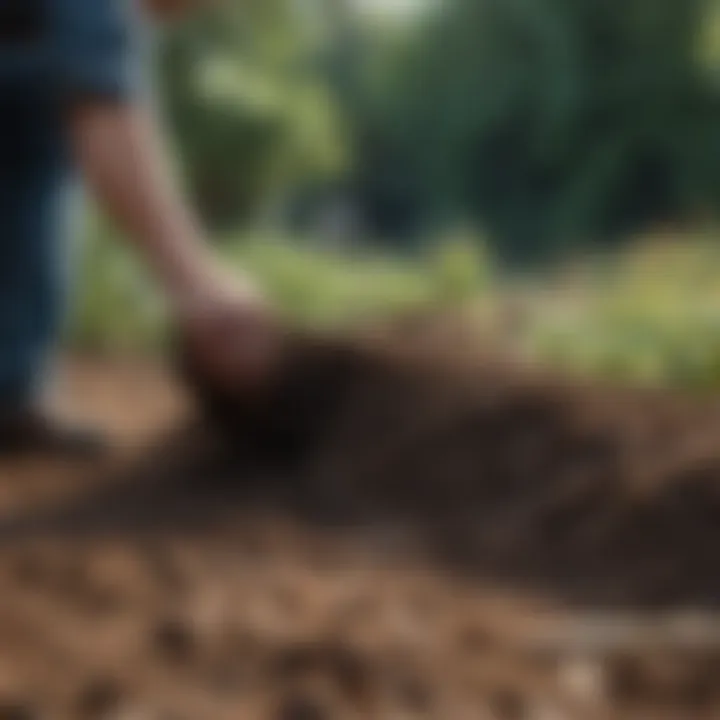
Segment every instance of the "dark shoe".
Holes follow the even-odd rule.
[[[93,429],[73,425],[36,411],[25,411],[0,419],[0,457],[25,456],[45,456],[73,460],[91,460],[100,458],[109,450],[109,446],[103,434]]]

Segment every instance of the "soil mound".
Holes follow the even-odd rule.
[[[253,399],[216,391],[189,369],[188,379],[202,407],[198,418],[131,463],[87,477],[55,468],[0,469],[0,717],[60,720],[465,720],[710,719],[720,714],[720,640],[717,621],[720,590],[713,553],[720,544],[720,414],[713,406],[664,393],[605,387],[560,379],[485,354],[452,323],[421,320],[346,335],[289,337],[278,385]],[[138,375],[100,368],[93,381],[102,405],[131,429],[161,406],[156,378],[138,385]],[[90,372],[82,368],[80,388],[88,391]]]
[[[483,354],[448,325],[414,322],[352,337],[290,338],[282,379],[272,394],[248,403],[216,392],[194,379],[195,391],[203,399],[208,423],[235,447],[239,475],[248,459],[286,479],[295,488],[297,508],[335,526],[386,522],[388,526],[412,530],[430,552],[454,569],[558,595],[572,602],[629,606],[716,606],[720,601],[720,577],[716,572],[716,548],[720,546],[720,404],[702,403],[660,392],[615,388],[563,380]]]

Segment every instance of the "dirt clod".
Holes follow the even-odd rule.
[[[154,644],[161,656],[169,662],[186,664],[193,660],[198,650],[196,640],[192,630],[187,623],[177,619],[163,619],[155,627],[152,634]]]
[[[30,704],[23,701],[6,701],[0,700],[0,720],[40,720],[41,716]]]
[[[288,698],[282,703],[277,713],[275,720],[330,720],[332,716],[321,703],[310,697],[298,696]]]

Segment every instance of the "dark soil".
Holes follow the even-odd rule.
[[[462,720],[466,719],[720,718],[720,633],[715,629],[720,593],[715,557],[720,535],[720,406],[663,393],[607,387],[560,379],[482,353],[447,323],[411,322],[343,337],[288,337],[287,359],[276,387],[252,400],[214,391],[190,372],[188,381],[203,409],[193,409],[162,376],[138,366],[75,364],[70,397],[107,420],[125,443],[108,468],[61,468],[41,461],[0,467],[0,718],[347,720],[354,718]]]

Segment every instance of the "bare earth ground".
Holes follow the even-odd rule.
[[[188,471],[195,458],[194,434],[169,434],[187,411],[177,392],[157,369],[134,363],[77,361],[70,367],[66,404],[109,427],[120,444],[117,456],[101,468],[60,467],[40,461],[0,465],[0,720],[58,719],[117,720],[345,720],[371,718],[394,720],[570,720],[590,718],[720,718],[720,642],[716,642],[714,585],[700,583],[651,611],[651,597],[626,606],[599,594],[597,608],[585,600],[579,606],[559,581],[551,592],[517,589],[422,551],[415,536],[371,511],[358,523],[325,522],[286,497],[274,478],[266,478],[274,492],[263,491],[265,479],[231,472],[218,460],[218,473]],[[656,572],[668,550],[660,542],[659,558],[649,552],[629,573]],[[545,554],[537,550],[538,568],[555,556],[574,577],[576,558],[555,549]],[[615,576],[600,562],[592,577],[627,579],[627,568]],[[509,528],[525,522],[522,511],[506,517]],[[535,557],[534,534],[525,538],[526,555]],[[668,560],[676,579],[675,563],[686,565],[683,557]],[[676,604],[685,614],[671,623]]]

